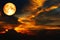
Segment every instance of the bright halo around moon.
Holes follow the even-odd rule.
[[[9,16],[14,15],[16,11],[16,7],[15,4],[11,3],[6,3],[3,8],[4,13]]]

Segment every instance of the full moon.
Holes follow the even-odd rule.
[[[16,11],[16,7],[15,4],[11,3],[6,3],[3,8],[4,13],[9,16],[14,15]]]

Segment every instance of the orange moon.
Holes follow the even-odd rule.
[[[9,16],[14,15],[16,11],[16,7],[15,4],[11,3],[6,3],[3,8],[4,13]]]

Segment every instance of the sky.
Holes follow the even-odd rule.
[[[55,29],[59,29],[60,26],[60,0],[46,0],[45,2],[43,2],[44,0],[41,1],[41,0],[37,0],[35,1],[35,0],[0,0],[0,13],[1,15],[0,15],[0,34],[1,32],[6,31],[5,29],[11,29],[11,30],[7,30],[8,32],[6,33],[8,36],[5,35],[8,38],[8,36],[10,36],[12,34],[14,38],[14,36],[17,36],[17,32],[19,32],[23,34],[24,33],[30,34],[31,31],[32,33],[38,33],[37,35],[39,35],[40,34],[41,35],[42,34],[44,36],[43,34],[45,33],[48,33],[47,35],[49,34],[50,31],[47,32],[47,31],[43,30],[45,28],[45,29],[49,29],[49,28],[54,29],[55,26]],[[5,15],[3,11],[3,7],[6,3],[10,2],[16,5],[15,6],[16,6],[16,13],[13,15],[11,16]],[[42,32],[43,32],[43,34],[41,33],[41,34],[39,33],[41,29],[41,27],[43,31]],[[17,27],[18,29],[15,31],[14,28],[16,28]],[[20,21],[17,19],[22,18]],[[32,14],[35,15],[35,17],[34,16],[32,16]],[[18,39],[19,39],[19,35],[18,35]],[[43,3],[43,6],[41,6],[42,4]],[[19,29],[20,31],[17,30]],[[23,35],[22,37],[25,36]],[[52,8],[51,6],[53,6]],[[42,12],[40,12],[42,10]],[[53,32],[55,34],[54,31]],[[15,35],[14,33],[16,33]],[[51,9],[48,8],[51,8]],[[38,15],[37,14],[38,13]],[[12,33],[10,34],[10,33]],[[51,10],[52,9],[52,10]],[[36,16],[37,15],[37,16]],[[22,17],[23,17],[23,18]],[[32,17],[32,18],[31,18]],[[30,19],[29,18],[30,18]],[[23,20],[22,19],[23,19]],[[22,21],[21,21],[22,20]],[[30,26],[31,26],[31,27]],[[19,28],[20,28],[20,29]],[[52,33],[51,33],[52,34]],[[14,34],[14,35],[13,34]],[[20,35],[21,36],[21,35]],[[10,37],[9,37],[10,38]],[[28,37],[27,38],[28,38]]]
[[[17,16],[16,18],[14,15],[9,18],[8,16],[4,14],[3,10],[3,6],[7,3],[10,2],[14,4],[15,4],[16,8],[16,13],[14,14],[19,14],[20,15],[21,14],[21,10],[26,6],[29,4],[29,0],[2,0],[4,1],[0,0],[0,10],[3,15],[4,16],[2,17],[7,16],[6,21],[7,19],[10,20],[10,18],[14,18],[12,19],[17,20]]]
[[[1,11],[3,7],[6,3],[11,2],[15,4],[17,8],[17,11],[22,10],[20,9],[24,8],[25,5],[26,7],[29,3],[29,0],[2,0],[4,1],[0,0],[0,9]]]
[[[20,22],[18,22],[18,18],[22,16],[26,17],[27,15],[36,14],[35,12],[39,12],[41,9],[45,9],[50,7],[54,5],[55,5],[60,6],[59,3],[60,1],[58,0],[46,0],[44,3],[44,0],[43,1],[39,0],[35,1],[36,0],[2,0],[4,1],[0,0],[0,11],[2,15],[0,18],[0,20],[6,23],[13,24],[18,24],[18,26]],[[43,25],[60,25],[60,20],[59,22],[60,18],[59,14],[60,16],[60,10],[59,12],[60,8],[59,7],[57,8],[47,12],[45,11],[40,13],[34,18],[36,21],[36,23],[40,25],[40,24]],[[3,6],[7,3],[10,2],[16,5],[16,13],[14,15],[10,16],[5,15],[3,11]],[[42,3],[43,5],[41,8]],[[57,4],[58,4],[59,5],[57,5]]]

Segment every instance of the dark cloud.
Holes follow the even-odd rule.
[[[60,25],[60,10],[59,12],[60,8],[58,8],[53,10],[52,10],[48,12],[43,12],[39,14],[36,18],[37,24],[50,25]]]
[[[49,7],[53,5],[58,5],[59,2],[60,4],[60,0],[46,0],[46,2],[44,4],[43,8],[45,8]]]

